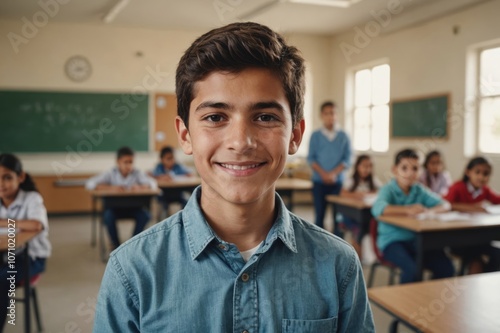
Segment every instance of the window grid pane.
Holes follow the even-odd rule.
[[[353,114],[353,145],[355,150],[362,151],[366,151],[370,150],[378,152],[384,152],[388,151],[389,145],[389,108],[388,104],[390,99],[390,67],[387,63],[368,69],[358,70],[354,75],[354,104],[355,106]]]
[[[380,106],[376,106],[372,108],[371,116],[372,120],[372,127],[371,136],[372,150],[378,152],[383,152],[388,150],[389,144],[389,109],[388,105],[384,105]]]
[[[370,149],[370,108],[357,108],[354,112],[354,146],[356,150],[360,150],[365,151]]]
[[[498,48],[493,48],[482,51],[480,55],[480,75],[479,79],[480,89],[481,96],[487,96],[500,95],[500,47],[496,47]]]
[[[484,153],[489,153],[500,154],[500,96],[495,98],[485,98],[481,100],[479,114],[479,150]]]

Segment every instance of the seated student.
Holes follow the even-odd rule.
[[[155,180],[133,167],[134,157],[134,153],[132,149],[128,147],[122,147],[117,152],[117,165],[110,170],[95,176],[87,180],[86,187],[88,190],[101,189],[114,189],[120,191],[144,189],[156,189],[157,185]],[[112,244],[112,249],[117,248],[120,244],[116,222],[118,218],[134,218],[136,223],[133,236],[143,231],[150,218],[150,214],[146,208],[114,208],[104,210],[103,219],[105,224]]]
[[[191,177],[192,173],[188,169],[182,165],[176,162],[173,148],[170,146],[166,146],[161,149],[160,154],[160,161],[154,169],[152,174],[155,179],[159,181],[170,181],[174,180],[180,176],[187,177]],[[183,209],[187,201],[183,195],[174,195],[167,192],[169,191],[163,191],[162,195],[159,196],[159,200],[162,205],[164,210],[168,212],[169,204],[173,202],[179,202]]]
[[[0,228],[15,228],[21,231],[42,231],[29,242],[30,278],[45,271],[45,263],[51,252],[51,245],[48,238],[48,221],[46,209],[41,196],[38,192],[30,176],[24,172],[20,160],[12,154],[0,154]],[[8,296],[11,282],[18,283],[26,279],[24,263],[24,254],[16,254],[12,268],[9,262],[4,261],[0,269],[0,332],[3,329],[8,311],[11,304]],[[14,282],[10,279],[14,275]],[[8,322],[13,318],[9,317]]]
[[[344,241],[290,213],[275,190],[277,180],[283,172],[288,154],[296,154],[303,135],[304,61],[296,48],[286,44],[280,35],[257,23],[246,22],[232,24],[212,30],[194,41],[179,62],[176,75],[176,93],[178,101],[177,134],[184,152],[192,155],[202,183],[194,192],[183,210],[128,241],[111,255],[101,285],[95,315],[93,332],[375,332],[360,263],[354,250]]]
[[[445,195],[452,183],[450,173],[446,170],[444,170],[444,165],[442,159],[441,153],[437,150],[433,150],[428,153],[425,158],[423,166],[424,169],[419,178],[419,182],[426,186],[432,191],[440,195]]]
[[[415,215],[426,212],[443,212],[449,210],[449,204],[438,196],[417,182],[419,166],[417,153],[411,149],[406,149],[397,153],[392,171],[395,177],[379,191],[377,199],[372,208],[372,215],[379,220],[377,245],[385,259],[397,266],[401,269],[400,283],[412,282],[416,280],[416,245],[414,232],[386,223],[379,217],[383,215]],[[425,253],[424,266],[432,271],[434,279],[454,276],[454,269],[450,260],[445,254],[443,250],[436,250]]]
[[[364,155],[364,154],[357,157],[353,170],[353,174],[345,179],[343,185],[340,195],[344,197],[348,197],[363,200],[369,195],[374,195],[382,185],[380,181],[372,175],[373,168],[373,164],[369,155]],[[361,242],[364,235],[360,231],[360,225],[353,219],[346,216],[342,216],[343,223],[344,227],[351,231],[353,235],[353,246],[361,259]]]
[[[489,188],[488,184],[492,171],[492,167],[488,160],[482,157],[475,157],[468,162],[462,180],[458,181],[451,186],[448,193],[445,197],[451,204],[454,210],[466,212],[486,212],[484,204],[500,204],[500,195]],[[452,249],[453,254],[461,256],[464,261],[470,265],[468,270],[470,274],[496,271],[500,269],[500,249],[494,247],[489,244],[485,244],[480,246],[474,246]]]

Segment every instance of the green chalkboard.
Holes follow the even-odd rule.
[[[26,91],[8,91],[2,90],[0,94],[0,152],[78,152],[84,155],[93,151],[114,151],[122,146],[128,146],[138,151],[148,151],[148,95],[144,94],[94,93]]]
[[[393,101],[391,111],[391,136],[394,138],[407,138],[416,137],[446,139],[448,136],[448,95],[441,95],[437,96],[411,99],[412,100]]]

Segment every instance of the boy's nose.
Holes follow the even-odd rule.
[[[239,120],[233,122],[230,126],[227,141],[230,149],[235,151],[239,153],[244,153],[248,151],[256,148],[256,140],[253,131],[247,122],[243,120]]]

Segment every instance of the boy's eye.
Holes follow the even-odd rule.
[[[264,115],[260,115],[257,119],[260,121],[264,122],[268,122],[276,120],[277,118],[272,115],[268,114],[262,114]]]
[[[210,115],[204,118],[204,119],[209,121],[210,122],[219,122],[223,120],[223,117],[220,115]]]

